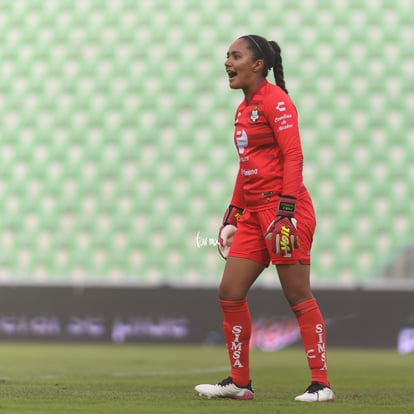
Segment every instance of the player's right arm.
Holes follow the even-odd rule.
[[[240,170],[239,170],[236,179],[231,200],[229,205],[223,217],[222,224],[219,231],[218,244],[219,252],[224,259],[226,259],[235,233],[237,229],[237,223],[243,213],[245,205]]]
[[[236,178],[232,196],[229,206],[224,214],[223,219],[222,225],[224,226],[229,224],[233,225],[237,227],[237,222],[243,213],[245,207],[245,203],[243,191],[242,177],[240,171],[240,167]]]

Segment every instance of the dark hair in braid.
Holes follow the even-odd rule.
[[[249,43],[249,47],[253,52],[253,56],[255,60],[262,59],[264,62],[263,75],[266,79],[269,69],[273,68],[273,72],[276,84],[288,94],[288,91],[285,84],[283,66],[280,46],[274,41],[268,41],[263,37],[256,35],[246,35],[239,37],[245,39]]]

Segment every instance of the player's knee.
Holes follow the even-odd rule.
[[[288,292],[284,291],[284,294],[290,306],[294,306],[300,303],[312,298],[313,297],[311,292]]]
[[[218,293],[219,299],[221,300],[232,301],[236,301],[243,300],[246,296],[246,292],[243,291],[237,288],[237,287],[225,285],[221,284],[219,288]]]

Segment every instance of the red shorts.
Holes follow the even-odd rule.
[[[299,248],[295,249],[291,257],[285,258],[278,254],[273,253],[270,241],[265,240],[266,231],[271,222],[275,219],[275,207],[260,211],[253,211],[245,210],[242,216],[238,222],[237,228],[228,256],[246,258],[261,263],[267,266],[271,263],[274,264],[292,264],[299,263],[309,265],[311,261],[311,250],[316,223],[315,213],[312,201],[307,190],[301,196],[297,203],[295,215],[297,222],[297,231],[300,244]]]

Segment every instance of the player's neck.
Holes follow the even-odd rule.
[[[264,78],[261,78],[251,84],[250,86],[244,89],[243,90],[243,91],[245,98],[246,103],[249,103],[257,90],[265,80]]]

